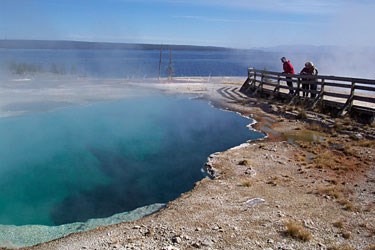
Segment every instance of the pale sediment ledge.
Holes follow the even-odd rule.
[[[206,79],[199,80],[190,78],[173,82],[149,83],[114,82],[105,86],[110,94],[115,88],[117,93],[125,93],[129,85],[151,88],[171,94],[186,94],[207,99],[215,106],[237,112],[245,116],[252,116],[257,122],[255,128],[267,132],[268,136],[266,140],[251,142],[210,156],[208,167],[214,171],[215,179],[206,178],[196,184],[193,190],[183,194],[156,213],[135,221],[100,227],[86,232],[75,233],[60,239],[38,245],[27,249],[222,249],[338,249],[346,247],[348,249],[374,249],[375,213],[374,205],[375,179],[375,156],[374,127],[358,124],[348,119],[332,119],[324,115],[308,112],[304,120],[297,120],[299,112],[297,107],[285,107],[275,102],[245,97],[238,90],[245,79]],[[98,94],[104,91],[97,88]]]
[[[120,213],[106,218],[91,219],[85,222],[79,222],[66,224],[58,226],[28,225],[22,226],[4,225],[0,225],[0,247],[16,248],[28,246],[31,246],[63,237],[73,233],[86,231],[94,229],[100,226],[106,226],[127,221],[133,221],[141,218],[147,215],[154,213],[166,205],[164,204],[153,204],[148,206],[142,207],[129,212]]]

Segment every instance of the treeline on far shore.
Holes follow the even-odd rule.
[[[9,63],[8,66],[9,71],[13,74],[20,75],[32,74],[41,73],[50,73],[63,75],[68,74],[77,74],[77,67],[74,65],[67,67],[64,65],[60,65],[53,63],[50,65],[46,67],[39,64],[33,63]]]
[[[75,41],[65,41],[43,40],[16,40],[0,39],[0,48],[5,49],[74,49],[111,50],[158,50],[162,49],[183,50],[206,51],[213,51],[232,50],[224,47],[206,46],[182,45],[155,44],[148,44],[126,43],[95,42]]]

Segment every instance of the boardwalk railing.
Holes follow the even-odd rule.
[[[266,93],[266,94],[283,96],[290,99],[290,103],[296,100],[305,100],[310,103],[312,109],[319,103],[333,107],[338,110],[338,115],[342,115],[348,112],[353,112],[357,111],[362,113],[366,113],[373,117],[375,114],[375,80],[371,79],[367,79],[343,77],[319,75],[315,76],[298,74],[294,75],[251,68],[249,68],[247,79],[241,88],[241,92],[248,94]],[[293,82],[293,94],[289,94],[291,89],[287,86],[287,81]]]

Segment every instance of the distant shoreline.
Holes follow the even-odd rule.
[[[158,50],[162,49],[185,50],[208,51],[221,51],[236,50],[230,48],[211,46],[182,45],[164,44],[154,44],[132,43],[123,43],[101,42],[72,41],[60,40],[34,40],[0,39],[0,48],[5,49],[87,49],[110,50],[130,50],[128,49],[137,50]]]

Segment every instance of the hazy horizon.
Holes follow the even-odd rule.
[[[176,43],[172,43],[168,44],[160,43],[123,42],[109,41],[100,41],[92,40],[94,41],[80,40],[66,40],[62,39],[58,40],[52,39],[24,39],[8,38],[4,39],[0,38],[0,42],[12,41],[37,42],[61,42],[84,43],[90,44],[125,45],[146,45],[157,46],[157,50],[161,47],[174,46],[200,47],[207,47],[227,49],[240,50],[270,50],[276,52],[284,51],[291,52],[296,51],[298,52],[304,49],[308,49],[312,52],[317,49],[322,49],[325,51],[331,49],[336,49],[336,48],[348,50],[369,49],[375,49],[375,44],[369,45],[358,46],[340,45],[324,44],[320,45],[308,44],[282,44],[270,46],[257,46],[246,48],[238,48],[227,46],[206,45],[198,44]]]

